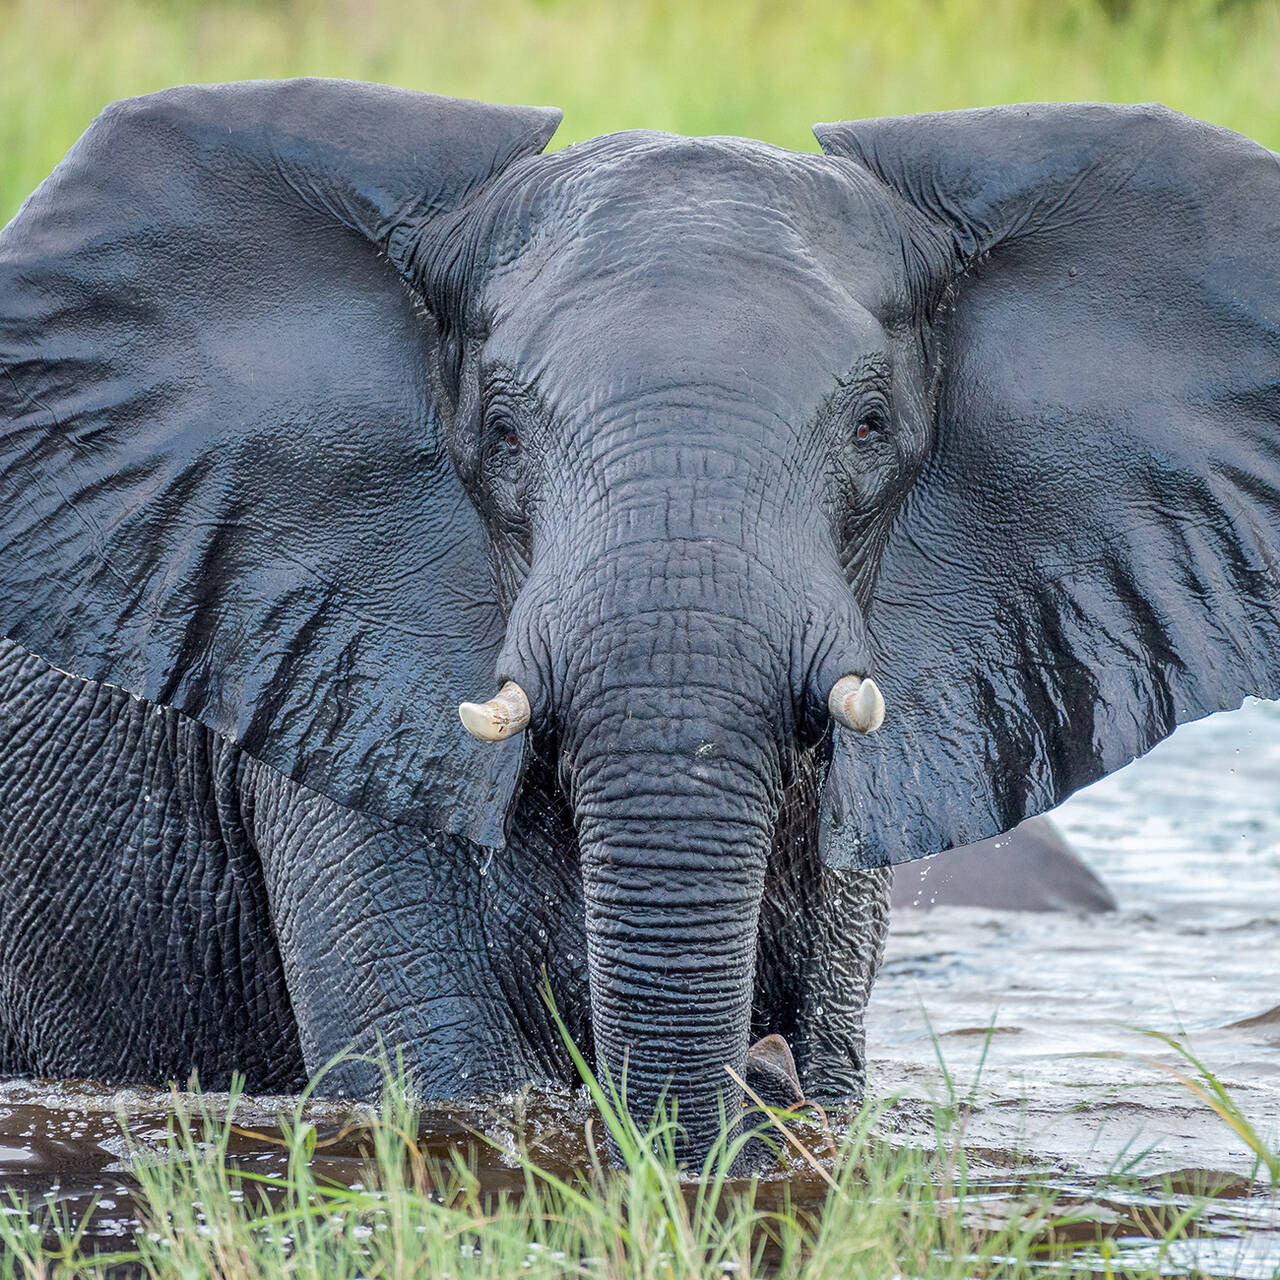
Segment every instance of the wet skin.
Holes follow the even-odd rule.
[[[822,1101],[858,1099],[865,1084],[862,1013],[883,945],[891,865],[1003,832],[1150,746],[1180,721],[1280,687],[1280,503],[1275,156],[1247,141],[1153,107],[1028,107],[820,127],[823,157],[743,141],[624,133],[543,155],[558,116],[332,81],[178,89],[109,110],[0,238],[0,471],[14,497],[0,526],[4,717],[0,722],[0,1045],[10,1068],[137,1078],[248,1069],[255,1087],[299,1082],[347,1045],[399,1044],[427,1094],[446,1098],[570,1075],[536,988],[543,967],[572,1030],[646,1117],[669,1087],[696,1156],[740,1098],[725,1079],[762,1035],[788,1040],[803,1091]],[[468,737],[457,708],[509,681],[524,691],[528,725],[499,743]],[[832,689],[873,674],[890,712],[873,738],[830,704]],[[368,1091],[371,1071],[347,1061],[328,1076],[331,1090]]]
[[[498,852],[457,840],[429,842],[391,824],[354,813],[285,779],[182,715],[56,671],[9,642],[0,642],[0,691],[7,766],[0,789],[0,879],[0,994],[6,1014],[0,1073],[47,1077],[185,1081],[194,1071],[205,1088],[225,1089],[238,1071],[256,1093],[299,1089],[307,1078],[306,1062],[325,1063],[351,1044],[370,1044],[376,1032],[431,1042],[432,1056],[416,1065],[417,1078],[429,1098],[503,1092],[526,1082],[572,1084],[577,1074],[537,991],[545,976],[577,1044],[590,1055],[589,986],[577,848],[568,807],[543,768],[526,777],[516,838]],[[888,920],[885,870],[839,876],[820,866],[815,852],[784,832],[771,855],[752,1012],[753,1033],[786,1035],[816,1096],[852,1097],[863,1079],[864,1043],[861,1015]],[[849,925],[849,936],[874,940],[867,958],[796,926],[822,912]],[[95,923],[74,937],[26,923],[56,910]],[[747,1068],[747,1079],[775,1097],[779,1073],[771,1060]],[[343,1091],[376,1090],[377,1072],[343,1075]],[[386,1003],[370,1007],[369,982],[387,989]]]

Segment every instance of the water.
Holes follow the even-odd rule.
[[[952,908],[898,912],[868,1017],[869,1050],[876,1089],[924,1100],[940,1088],[939,1056],[974,1106],[965,1130],[968,1143],[992,1152],[1019,1148],[1083,1181],[1127,1162],[1151,1173],[1198,1170],[1248,1176],[1254,1158],[1244,1142],[1167,1071],[1145,1059],[1178,1065],[1175,1052],[1135,1028],[1179,1035],[1224,1084],[1260,1133],[1276,1145],[1280,1135],[1280,704],[1251,702],[1239,711],[1186,726],[1142,760],[1070,799],[1054,815],[1064,833],[1113,890],[1121,909],[1114,914],[1083,917]],[[1249,1228],[1247,1238],[1206,1243],[1202,1265],[1226,1274],[1271,1276],[1280,1265],[1280,1208],[1261,1197],[1240,1209]]]
[[[1017,1206],[1017,1189],[1002,1172],[1011,1151],[1023,1151],[1112,1233],[1123,1260],[1136,1265],[1155,1256],[1135,1224],[1162,1211],[1157,1179],[1173,1173],[1184,1203],[1208,1180],[1220,1191],[1208,1234],[1164,1259],[1171,1275],[1194,1265],[1219,1276],[1271,1277],[1280,1265],[1280,1206],[1252,1181],[1254,1159],[1243,1141],[1158,1063],[1177,1065],[1175,1052],[1135,1028],[1180,1034],[1230,1091],[1260,1133],[1280,1144],[1280,704],[1252,703],[1240,711],[1185,727],[1142,761],[1070,800],[1055,815],[1066,835],[1115,892],[1121,908],[1115,915],[1085,917],[948,908],[898,911],[868,1018],[871,1087],[878,1095],[902,1094],[890,1117],[899,1141],[918,1140],[931,1124],[929,1102],[952,1090],[967,1100],[965,1140],[990,1182],[982,1209],[997,1218]],[[75,1213],[100,1197],[91,1235],[108,1247],[126,1239],[137,1227],[130,1191],[128,1148],[115,1117],[121,1111],[142,1146],[162,1147],[170,1110],[165,1090],[115,1090],[74,1082],[0,1081],[0,1180],[35,1199],[50,1196]],[[539,1160],[560,1168],[582,1159],[580,1103],[570,1098],[536,1100],[531,1113]],[[467,1139],[468,1127],[499,1132],[511,1116],[456,1106],[431,1113],[427,1145],[438,1154]],[[337,1143],[319,1155],[331,1177],[355,1182],[363,1166],[355,1143]],[[1152,1191],[1098,1194],[1098,1178],[1120,1165],[1147,1176]],[[246,1136],[235,1141],[240,1159],[278,1169],[280,1148]],[[237,1118],[265,1130],[290,1100],[261,1099]],[[482,1172],[494,1191],[520,1187],[517,1170],[495,1157]],[[323,1132],[337,1133],[348,1113],[320,1104],[310,1114]],[[817,1179],[792,1189],[798,1204],[821,1200]]]

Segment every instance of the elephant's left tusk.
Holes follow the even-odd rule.
[[[490,742],[501,741],[525,729],[530,722],[531,712],[529,700],[523,689],[515,681],[508,681],[494,698],[485,703],[462,702],[459,707],[460,718],[466,730],[479,740]]]
[[[859,733],[870,733],[878,729],[884,721],[886,708],[883,696],[873,680],[854,675],[841,677],[832,687],[828,699],[828,708],[833,718],[846,728]]]

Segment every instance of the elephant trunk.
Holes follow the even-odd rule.
[[[624,444],[597,459],[591,502],[575,496],[539,510],[541,548],[509,614],[507,640],[495,673],[528,700],[531,725],[556,743],[559,773],[576,825],[583,882],[592,1032],[599,1064],[626,1093],[631,1116],[644,1125],[662,1098],[676,1105],[690,1160],[701,1159],[719,1131],[721,1113],[735,1122],[743,1096],[725,1068],[744,1071],[751,1029],[757,942],[765,875],[783,791],[802,750],[818,743],[831,715],[867,732],[884,713],[878,690],[866,681],[865,629],[824,524],[807,508],[766,509],[758,495],[781,490],[784,479],[763,473],[749,417],[738,423],[734,444],[701,458],[665,448],[648,429],[671,419],[627,416]],[[484,718],[505,723],[506,710],[491,705]],[[696,418],[689,431],[710,429]]]
[[[772,780],[736,759],[713,759],[726,746],[702,716],[669,722],[678,745],[668,752],[613,755],[575,794],[585,900],[592,1018],[599,1065],[619,1084],[625,1065],[628,1109],[640,1124],[647,1122],[663,1095],[677,1103],[679,1120],[693,1151],[703,1153],[718,1132],[722,1105],[732,1121],[742,1097],[724,1067],[742,1070],[748,1044],[758,922],[774,806]]]
[[[780,800],[793,684],[787,661],[794,651],[787,635],[776,636],[705,595],[696,603],[654,598],[619,573],[614,561],[613,609],[593,611],[588,630],[565,637],[563,679],[552,711],[560,732],[562,773],[572,804],[581,852],[593,1034],[599,1063],[620,1086],[624,1068],[629,1112],[643,1126],[661,1099],[676,1103],[690,1158],[701,1158],[718,1132],[722,1108],[732,1122],[741,1107],[741,1092],[724,1068],[742,1072],[750,1033],[758,924],[767,859]],[[671,565],[659,581],[690,581]],[[774,619],[790,616],[780,600]]]

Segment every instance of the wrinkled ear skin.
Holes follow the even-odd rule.
[[[823,150],[866,167],[902,199],[913,238],[951,263],[935,315],[939,360],[934,449],[890,536],[870,613],[872,639],[890,715],[879,735],[855,743],[838,738],[824,805],[822,847],[832,865],[854,867],[901,861],[1004,831],[1144,752],[1182,722],[1280,691],[1280,157],[1244,138],[1159,107],[1037,104],[817,127]]]
[[[181,710],[295,780],[346,805],[496,845],[519,773],[521,745],[481,746],[457,722],[456,703],[491,688],[502,631],[484,533],[448,462],[429,376],[436,329],[417,301],[408,268],[435,224],[506,164],[541,150],[559,122],[557,111],[483,105],[350,82],[307,80],[180,88],[108,107],[0,236],[0,630],[57,667]]]

